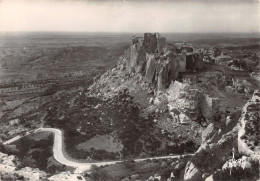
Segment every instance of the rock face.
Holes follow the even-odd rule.
[[[27,180],[32,181],[39,180],[39,181],[43,180],[47,180],[47,173],[44,172],[39,170],[38,168],[33,168],[27,167],[20,169],[17,166],[19,162],[18,161],[13,155],[8,155],[0,152],[0,180]],[[22,178],[24,179],[19,179]]]
[[[184,115],[185,115],[191,119],[191,120],[195,120],[198,118],[199,112],[199,105],[201,94],[198,89],[192,89],[188,84],[184,84],[176,81],[172,84],[171,84],[168,90],[168,105],[170,113],[173,110],[177,110]]]
[[[153,55],[148,55],[147,58],[146,70],[145,74],[145,78],[147,82],[151,83],[155,81],[154,79],[156,79],[154,78],[158,76],[155,76],[156,72],[156,63],[155,56]]]
[[[221,167],[225,162],[230,155],[230,150],[232,150],[232,148],[236,146],[236,138],[237,130],[235,129],[230,132],[221,136],[217,137],[213,137],[214,139],[201,145],[191,160],[189,164],[186,165],[184,176],[184,180],[187,181],[198,181],[203,180],[202,178],[202,174],[205,173],[210,173],[212,174],[216,169]]]
[[[260,136],[260,91],[256,90],[253,95],[252,99],[244,106],[242,115],[240,120],[241,126],[239,130],[238,137],[238,151],[245,155],[250,156],[259,160],[260,162],[260,142],[259,144]]]
[[[197,181],[202,180],[202,174],[199,170],[193,163],[189,161],[186,166],[185,171],[184,180],[189,181]]]
[[[220,104],[219,99],[215,98],[212,98],[207,95],[202,95],[201,98],[200,102],[201,108],[201,112],[204,117],[205,117],[207,122],[210,123],[214,121],[212,119],[219,111]]]
[[[146,54],[144,46],[142,44],[143,40],[139,38],[135,38],[137,39],[134,39],[132,44],[129,49],[130,50],[125,52],[126,59],[127,57],[130,61],[127,62],[127,66],[129,67],[133,67],[134,68],[136,72],[141,72],[142,70],[143,65],[146,61]]]
[[[235,113],[229,117],[229,124],[225,124],[221,125],[212,123],[205,129],[202,135],[202,144],[188,164],[186,165],[184,177],[185,181],[195,181],[203,180],[202,175],[204,173],[210,174],[221,175],[220,173],[224,173],[223,168],[225,170],[231,162],[239,162],[234,164],[234,165],[238,166],[239,164],[243,168],[249,165],[248,159],[251,160],[259,160],[256,162],[259,166],[260,159],[259,144],[258,140],[259,140],[259,121],[260,104],[259,100],[260,92],[258,89],[254,94],[251,100],[244,106],[242,114],[240,118]],[[232,150],[237,148],[240,153],[250,158],[246,159],[243,156],[242,159],[234,160],[226,162],[231,156]],[[212,175],[205,180],[214,180]]]
[[[157,43],[157,47],[158,53],[162,53],[166,47],[166,38],[165,37],[161,37],[158,33]]]
[[[186,51],[182,51],[182,56],[179,56],[175,55],[175,59],[179,62],[179,72],[185,72],[186,70],[186,65],[187,55]]]
[[[216,126],[212,123],[211,122],[203,132],[202,135],[202,144],[204,143],[211,138],[212,138],[214,134],[216,134],[218,130],[217,130]]]
[[[149,53],[155,53],[157,49],[157,38],[156,33],[145,33],[144,36],[143,45],[145,49],[146,52]]]
[[[201,56],[197,53],[193,53],[189,52],[187,55],[186,50],[184,50],[179,54],[176,49],[175,49],[170,46],[168,47],[166,43],[166,38],[162,37],[157,33],[145,33],[143,38],[141,37],[137,37],[132,40],[132,44],[130,46],[125,52],[124,57],[126,61],[126,67],[129,71],[142,74],[147,82],[152,83],[156,85],[158,90],[165,90],[171,83],[173,81],[177,79],[180,72],[184,72],[187,70],[196,70],[198,62],[202,62]]]

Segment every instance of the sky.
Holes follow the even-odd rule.
[[[75,0],[0,0],[0,31],[34,31],[91,32],[184,32],[259,32],[260,18],[260,6],[258,0],[219,0],[160,0]]]

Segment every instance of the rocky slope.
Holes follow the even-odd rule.
[[[202,144],[193,157],[187,164],[185,170],[184,179],[185,181],[202,180],[212,181],[213,180],[238,180],[236,179],[256,180],[260,178],[259,171],[259,165],[260,161],[259,152],[259,146],[258,142],[259,138],[259,90],[256,90],[251,100],[243,107],[243,111],[241,117],[239,117],[239,112],[231,115],[224,125],[219,126],[219,125],[215,123],[209,124],[202,134]]]
[[[206,95],[199,89],[185,82],[186,78],[181,78],[184,73],[192,73],[202,68],[202,55],[199,50],[197,52],[190,47],[183,47],[180,49],[171,44],[167,44],[165,39],[158,34],[145,33],[143,37],[137,37],[132,40],[132,44],[130,46],[125,52],[124,56],[120,57],[116,67],[111,70],[106,72],[103,76],[90,87],[90,91],[101,97],[112,97],[121,91],[127,88],[131,94],[143,94],[138,97],[147,97],[158,107],[165,103],[168,104],[170,112],[176,110],[181,114],[181,119],[186,117],[190,120],[197,120],[201,115],[205,117],[207,122],[210,123],[216,111],[218,111],[219,103],[217,99]],[[149,97],[145,95],[141,92],[144,91],[150,95]],[[145,107],[149,106],[143,102],[144,106]]]
[[[253,96],[251,100],[245,105],[243,109],[243,113],[241,117],[241,122],[240,129],[238,135],[238,150],[242,153],[248,156],[250,156],[256,158],[260,161],[260,141],[259,143],[260,137],[260,114],[259,116],[260,110],[260,91],[258,90],[256,91],[255,91]]]
[[[75,173],[67,171],[68,172],[62,172],[58,173],[58,169],[54,170],[54,174],[49,174],[36,168],[32,168],[28,167],[20,168],[20,164],[18,160],[15,156],[11,155],[4,154],[0,152],[0,180],[5,181],[11,180],[15,180],[42,181],[48,181],[46,180],[55,181],[77,181],[79,180],[84,181],[85,179],[82,175]],[[56,175],[55,173],[56,170]]]
[[[257,174],[252,171],[252,166],[258,164],[253,155],[257,154],[259,142],[257,140],[259,136],[257,129],[259,129],[259,111],[258,98],[252,97],[253,103],[247,103],[241,117],[241,111],[243,103],[239,99],[245,95],[250,96],[250,91],[243,91],[235,90],[230,92],[229,88],[236,89],[236,79],[250,80],[239,76],[237,72],[230,72],[226,67],[224,72],[220,65],[208,66],[204,69],[202,60],[203,56],[200,50],[193,50],[193,48],[184,46],[179,49],[175,45],[167,44],[163,38],[158,34],[148,34],[141,37],[134,38],[130,46],[125,52],[118,62],[117,66],[110,71],[106,72],[103,76],[90,87],[91,94],[103,98],[113,97],[121,90],[127,89],[134,101],[139,103],[144,113],[155,113],[156,121],[157,125],[161,127],[160,123],[164,122],[168,130],[169,126],[168,121],[172,123],[179,123],[182,128],[187,124],[190,139],[194,134],[202,138],[196,141],[202,144],[193,157],[187,164],[185,170],[183,179],[189,181],[196,181],[208,179],[221,180],[227,170],[233,169],[231,162],[238,163],[237,158],[242,165],[247,163],[251,166],[244,176],[245,178],[255,179]],[[236,73],[232,86],[229,80],[230,73]],[[198,123],[207,128],[203,131],[199,129]],[[232,156],[232,149],[236,154],[236,158],[229,160]],[[163,114],[167,116],[167,121],[159,121],[164,118]],[[178,132],[180,137],[186,134],[182,132]],[[231,174],[227,179],[233,179],[234,175]],[[176,133],[179,127],[173,126]],[[252,85],[248,85],[247,88],[252,89]],[[252,107],[247,110],[247,106]],[[253,121],[249,123],[247,119]],[[255,95],[260,94],[256,92]]]

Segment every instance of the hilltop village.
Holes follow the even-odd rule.
[[[142,36],[135,36],[125,49],[123,54],[118,57],[115,65],[105,71],[98,68],[100,72],[94,75],[83,71],[49,76],[49,74],[40,73],[34,83],[7,81],[1,84],[0,92],[1,98],[0,127],[1,152],[0,173],[3,178],[20,178],[23,173],[28,172],[24,179],[52,180],[69,179],[94,181],[96,180],[144,180],[149,181],[162,180],[173,181],[177,180],[192,181],[243,180],[259,180],[260,142],[259,127],[260,123],[259,86],[260,79],[259,68],[259,47],[254,45],[218,47],[204,47],[184,42],[180,43],[170,42],[158,33],[146,33]],[[91,163],[116,160],[121,162],[116,164],[98,167],[93,166],[91,170],[83,173],[79,173],[69,166],[58,163],[52,155],[53,134],[38,134],[34,131],[42,127],[55,128],[63,131],[66,156],[72,160]],[[136,159],[157,157],[168,156],[163,159],[136,161]],[[38,144],[39,140],[44,141],[42,146]],[[65,84],[61,84],[62,80],[67,80]],[[16,141],[12,141],[14,137],[19,137]],[[30,137],[32,133],[34,138]]]

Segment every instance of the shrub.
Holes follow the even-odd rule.
[[[128,169],[133,170],[135,169],[135,161],[131,159],[130,160],[126,160],[123,162],[124,166]]]
[[[109,176],[107,172],[99,170],[93,170],[89,175],[90,178],[95,181],[107,181],[110,176]]]

